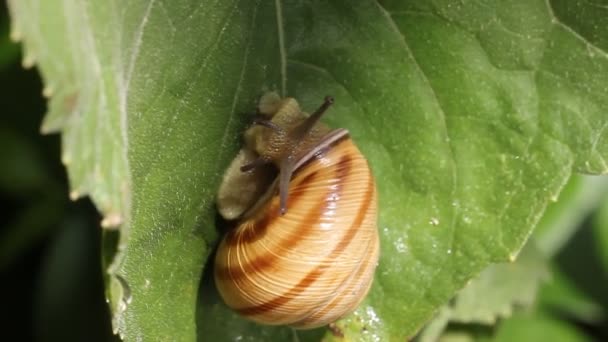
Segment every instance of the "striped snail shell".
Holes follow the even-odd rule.
[[[262,123],[262,130],[271,132],[262,139],[272,139],[277,130],[290,143],[278,142],[260,149],[250,145],[260,156],[242,169],[248,170],[264,163],[259,160],[269,161],[279,167],[279,176],[264,195],[240,218],[236,228],[228,233],[220,243],[216,255],[214,273],[217,288],[226,304],[240,314],[259,323],[273,325],[288,325],[300,329],[313,328],[331,323],[351,312],[361,303],[371,286],[379,255],[379,242],[377,230],[377,193],[373,176],[366,160],[344,129],[329,131],[317,121],[331,103],[328,97],[323,106],[309,117],[305,115],[295,120],[292,111],[300,109],[296,107],[286,109],[285,104],[293,99],[280,100],[272,115],[270,123]],[[290,126],[291,121],[281,122],[287,109],[289,117],[297,122]],[[276,145],[284,144],[287,152],[276,153]],[[270,148],[279,158],[268,158],[266,148]],[[306,132],[297,131],[306,125]],[[252,145],[264,145],[263,141]]]

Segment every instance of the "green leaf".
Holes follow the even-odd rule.
[[[608,280],[608,268],[605,263],[606,247],[605,240],[602,235],[606,229],[606,203],[607,196],[605,184],[596,179],[586,177],[568,185],[569,194],[575,194],[573,205],[564,213],[566,223],[579,216],[587,216],[585,221],[580,220],[578,230],[567,228],[557,222],[557,229],[566,232],[567,238],[559,238],[560,232],[556,234],[549,229],[544,232],[540,231],[536,236],[542,236],[545,241],[569,240],[567,244],[558,250],[552,265],[552,279],[542,287],[539,296],[539,306],[549,312],[556,312],[562,315],[587,324],[599,324],[605,319],[608,300],[602,285]],[[598,210],[589,216],[589,206],[580,204],[586,203],[591,204],[590,198],[594,198],[595,207],[601,204]],[[574,213],[578,208],[582,213]],[[562,206],[558,202],[556,208]],[[576,182],[576,191],[573,186]],[[594,189],[588,188],[595,185]],[[550,237],[558,237],[558,240]]]
[[[538,313],[532,314],[520,314],[502,322],[492,340],[496,342],[509,341],[520,341],[524,342],[543,341],[569,342],[588,341],[594,340],[577,329],[575,325],[572,325],[562,320]]]
[[[45,83],[43,94],[50,98],[48,105],[49,110],[41,129],[45,133],[62,131],[62,162],[66,164],[72,190],[70,196],[73,200],[88,194],[105,216],[114,219],[108,221],[120,221],[126,218],[131,187],[127,162],[126,108],[120,108],[118,88],[124,86],[124,80],[118,72],[120,47],[113,43],[115,49],[109,49],[107,45],[110,40],[117,37],[109,36],[112,32],[118,34],[114,26],[103,24],[97,20],[113,20],[107,4],[97,5],[90,4],[86,5],[79,1],[47,1],[43,2],[29,1],[9,1],[13,24],[11,37],[24,40],[23,66],[29,67],[37,63]]]
[[[540,312],[533,311],[531,312],[521,312],[508,319],[501,321],[494,330],[481,326],[463,326],[450,328],[438,341],[443,342],[484,342],[519,341],[523,342],[548,341],[562,341],[566,342],[585,341],[593,341],[590,337],[586,335],[574,325],[568,322]]]
[[[608,281],[608,273],[603,262],[603,257],[605,252],[597,234],[599,225],[594,227],[599,221],[601,210],[596,215],[591,216],[554,258],[554,267],[558,273],[557,284],[552,288],[551,292],[545,291],[543,298],[545,303],[552,306],[561,311],[585,321],[600,320],[602,316],[606,316],[608,305],[608,294],[605,289],[605,285]],[[603,314],[598,306],[605,308]]]
[[[222,172],[240,146],[240,134],[254,111],[256,97],[269,88],[297,97],[306,111],[316,108],[324,95],[333,94],[337,101],[326,121],[334,127],[346,127],[369,160],[378,181],[382,254],[372,292],[357,313],[336,325],[340,331],[328,331],[326,336],[382,336],[397,341],[413,335],[433,313],[488,264],[515,258],[549,202],[555,199],[573,172],[606,173],[608,153],[606,86],[608,82],[607,9],[582,1],[489,1],[481,2],[421,1],[246,1],[222,2],[133,0],[96,2],[12,0],[13,36],[24,39],[26,66],[37,61],[45,81],[50,109],[42,129],[63,132],[63,161],[68,165],[73,197],[89,193],[104,215],[106,227],[122,223],[118,251],[109,270],[116,329],[128,340],[191,340],[205,338],[263,340],[270,336],[288,337],[287,328],[257,328],[235,316],[218,301],[208,280],[199,285],[208,256],[218,238],[213,200]],[[208,321],[223,322],[222,328],[209,327]]]
[[[577,284],[577,279],[573,279],[560,269],[558,265],[553,265],[551,272],[552,276],[551,280],[542,286],[539,292],[538,306],[549,312],[556,312],[566,316],[574,318],[579,321],[591,324],[601,322],[605,315],[602,310],[600,304],[595,301],[593,297]]]
[[[608,195],[604,196],[602,205],[596,213],[593,222],[593,229],[596,243],[594,249],[597,251],[599,260],[603,266],[603,270],[604,274],[608,274]]]

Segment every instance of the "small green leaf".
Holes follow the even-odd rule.
[[[518,341],[525,342],[548,341],[562,341],[566,342],[589,341],[593,341],[590,337],[586,335],[574,325],[541,312],[531,311],[533,312],[521,312],[508,319],[502,321],[498,324],[497,328],[493,330],[486,327],[476,326],[452,327],[436,341],[445,342],[487,342]]]
[[[576,326],[549,316],[537,313],[535,314],[520,314],[502,322],[492,340],[496,342],[519,341],[525,342],[542,341],[568,342],[589,341],[593,340],[577,329]]]

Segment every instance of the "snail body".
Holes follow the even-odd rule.
[[[318,327],[333,322],[354,310],[364,298],[371,286],[379,254],[379,245],[377,229],[377,193],[373,176],[366,160],[352,141],[346,130],[340,129],[331,131],[306,123],[313,115],[301,118],[295,129],[305,123],[315,136],[298,137],[312,140],[301,145],[302,149],[294,148],[292,142],[286,145],[291,149],[288,154],[272,151],[283,158],[294,158],[288,162],[271,160],[279,166],[279,176],[264,195],[245,212],[238,222],[237,227],[226,235],[219,245],[215,261],[214,275],[218,290],[227,305],[245,317],[262,324],[287,325],[302,329]],[[284,181],[284,172],[289,172],[288,182]],[[280,166],[293,168],[285,171]],[[260,158],[265,158],[262,150]]]

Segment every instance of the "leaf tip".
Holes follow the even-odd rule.
[[[10,40],[16,43],[20,42],[22,40],[22,36],[21,31],[19,31],[15,24],[13,26],[9,35]]]
[[[101,221],[101,227],[105,229],[117,229],[123,222],[123,218],[121,214],[117,213],[110,213],[104,217]]]
[[[52,129],[46,125],[43,124],[40,128],[40,134],[45,135],[52,133]],[[64,165],[66,165],[63,159],[63,157],[61,160]]]
[[[42,95],[46,98],[50,98],[53,95],[54,91],[53,87],[52,87],[48,85],[44,86],[44,87],[42,91]]]
[[[69,155],[65,154],[64,153],[61,157],[61,161],[66,167],[70,165],[71,163],[71,158]],[[41,129],[42,133],[47,133],[51,131],[49,127],[43,125]]]
[[[70,190],[69,196],[70,200],[74,201],[78,200],[81,196],[82,194],[77,190],[72,190],[71,192]]]
[[[26,54],[22,61],[22,67],[26,69],[28,69],[32,68],[35,64],[36,60],[34,56],[30,54]]]

